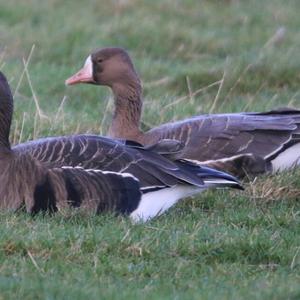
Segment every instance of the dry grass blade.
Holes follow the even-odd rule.
[[[249,64],[248,64],[241,73],[240,75],[232,86],[229,90],[222,103],[221,107],[222,109],[224,105],[225,105],[232,93],[239,84],[241,81],[243,77],[249,70],[253,65],[253,63]]]
[[[286,35],[287,30],[286,29],[284,26],[278,28],[273,36],[267,41],[263,47],[263,48],[267,48],[271,47],[275,45],[277,45],[283,42]]]
[[[62,100],[59,106],[55,115],[54,122],[55,123],[56,123],[61,113],[62,114],[63,112],[63,108],[64,104],[67,99],[67,96],[64,95]]]
[[[221,91],[224,84],[226,72],[224,68],[224,70],[223,75],[221,80],[220,83],[218,90],[211,107],[209,111],[209,113],[213,113],[213,112],[215,109],[216,105],[217,105],[220,94]]]
[[[296,264],[296,259],[299,253],[300,249],[300,247],[297,247],[297,249],[295,255],[293,257],[290,267],[291,270],[293,270]]]
[[[280,27],[272,37],[268,39],[268,41],[260,48],[256,61],[247,65],[241,73],[233,85],[229,90],[229,91],[224,99],[223,103],[222,103],[221,107],[225,106],[224,105],[228,100],[232,93],[241,81],[243,77],[255,63],[259,62],[263,57],[264,55],[263,50],[269,48],[282,42],[286,34],[286,30],[285,27]]]
[[[259,94],[262,90],[267,84],[266,82],[263,82],[254,94],[251,96],[242,110],[243,111],[247,111],[248,109],[248,108],[252,107],[252,105],[254,101]],[[270,101],[270,102],[274,100],[273,97],[277,95],[275,94]]]
[[[4,68],[5,64],[5,62],[3,62],[0,66],[0,70]]]
[[[22,142],[24,130],[25,124],[27,113],[25,112],[23,112],[22,122],[21,124],[21,128],[19,132],[19,124],[18,120],[15,120],[14,131],[12,137],[12,143],[13,145],[18,144]]]
[[[23,114],[21,129],[19,137],[19,139],[18,143],[21,143],[23,137],[23,133],[24,129],[25,121],[27,113],[25,111]]]
[[[123,243],[129,235],[130,234],[130,230],[129,228],[121,240],[121,243]]]
[[[200,93],[205,91],[210,88],[221,84],[222,80],[220,80],[215,82],[214,82],[204,87],[197,90],[191,94],[181,97],[172,102],[168,104],[163,108],[162,107],[161,114],[162,114],[168,109],[173,106],[176,105],[181,102],[189,98],[194,97]]]
[[[295,93],[291,98],[288,104],[288,106],[293,106],[297,100],[296,99],[300,92],[300,91],[299,91],[295,92]]]
[[[166,84],[168,84],[171,80],[171,78],[167,76],[162,78],[161,79],[149,82],[144,84],[144,87],[147,88],[159,86]]]
[[[25,66],[22,72],[16,87],[14,92],[13,97],[15,97],[15,96],[18,92],[21,84],[23,80],[26,70],[27,67],[28,69],[28,66],[31,60],[35,47],[35,45],[33,44],[29,54],[26,60],[26,68]],[[23,61],[24,63],[24,60]]]
[[[37,112],[38,115],[40,119],[44,118],[45,119],[49,119],[49,117],[44,114],[41,109],[39,103],[39,101],[34,90],[31,79],[29,73],[28,69],[29,63],[33,54],[34,48],[35,50],[35,45],[33,45],[30,52],[28,57],[27,60],[23,58],[24,69],[23,70],[20,77],[19,81],[15,90],[14,95],[18,92],[20,86],[23,79],[24,75],[26,75],[29,86],[34,100]]]
[[[67,99],[67,97],[68,96],[64,95],[58,108],[53,119],[52,121],[51,119],[51,126],[49,130],[49,132],[52,132],[57,124],[59,124],[60,128],[61,126],[64,132],[65,125],[64,118],[64,105]]]
[[[32,262],[34,266],[38,271],[40,273],[44,273],[44,269],[43,271],[38,265],[34,258],[29,250],[27,250],[27,253]]]
[[[40,119],[40,118],[37,111],[36,112],[34,116],[34,120],[33,135],[33,139],[36,139],[38,136],[38,131],[39,133],[38,126],[38,119]]]
[[[245,195],[250,198],[254,200],[262,200],[265,202],[271,202],[283,199],[290,199],[294,201],[296,199],[300,199],[300,189],[297,183],[297,176],[288,177],[281,175],[274,175],[263,178],[256,178],[256,180],[248,185],[245,190]]]
[[[18,127],[19,125],[18,120],[15,120],[14,125],[14,131],[12,137],[12,143],[13,145],[17,143],[16,142],[18,134]]]
[[[190,101],[193,105],[195,101],[192,89],[190,80],[188,76],[186,76],[186,81],[188,89]]]
[[[107,101],[107,103],[104,111],[102,121],[101,119],[100,130],[99,128],[100,132],[100,135],[103,135],[104,133],[104,125],[106,121],[106,118],[108,114],[107,112],[110,110],[113,102],[113,100],[110,96]]]
[[[28,70],[28,65],[25,59],[23,59],[24,68],[25,72],[28,82],[33,98],[36,108],[37,113],[40,119],[48,119],[49,121],[49,117],[45,114],[43,112],[40,107],[38,98],[37,97],[32,84],[30,76]]]

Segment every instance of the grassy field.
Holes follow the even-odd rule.
[[[0,69],[8,76],[15,95],[15,110],[11,139],[15,143],[42,136],[87,132],[105,134],[113,107],[109,89],[90,86],[64,87],[64,80],[78,70],[92,49],[108,46],[122,46],[130,51],[144,84],[144,128],[205,112],[259,111],[288,105],[300,108],[300,35],[299,0],[262,0],[184,1],[175,0],[155,1],[121,0],[111,1],[0,0]],[[23,214],[13,215],[0,213],[0,299],[232,299],[300,299],[300,171],[293,171],[280,176],[264,177],[247,184],[245,193],[229,191],[208,192],[199,197],[182,202],[167,214],[145,225],[134,226],[127,219],[110,216],[85,217],[81,215],[32,218]]]

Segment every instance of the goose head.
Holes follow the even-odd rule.
[[[140,81],[132,62],[128,54],[124,49],[115,47],[99,49],[95,51],[88,56],[82,69],[72,76],[65,81],[66,85],[72,85],[80,83],[87,83],[99,85],[108,86],[113,89],[118,87],[122,87],[136,85],[140,85]]]

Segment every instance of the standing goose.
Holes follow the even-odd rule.
[[[171,159],[179,149],[178,142],[164,141],[156,145],[151,146],[156,152],[145,149],[135,143],[116,141],[98,136],[86,135],[79,135],[47,138],[29,142],[10,148],[9,135],[13,109],[13,98],[5,76],[0,71],[0,166],[1,170],[0,179],[0,209],[16,210],[20,209],[25,205],[27,212],[36,213],[40,211],[47,211],[54,212],[65,207],[79,207],[85,210],[97,213],[108,211],[129,215],[135,221],[145,221],[162,213],[182,198],[199,192],[210,187],[227,186],[240,188],[239,183],[230,175],[208,168],[202,168],[189,162]],[[165,157],[158,153],[164,153]]]
[[[300,163],[300,111],[292,109],[282,109],[261,113],[238,113],[202,115],[180,121],[165,124],[152,129],[144,133],[139,129],[142,109],[142,87],[139,77],[127,52],[121,48],[106,48],[94,51],[86,60],[84,67],[74,75],[65,81],[68,86],[79,83],[88,83],[107,86],[111,88],[114,95],[115,109],[112,122],[107,135],[113,138],[121,138],[134,140],[144,145],[152,144],[162,139],[174,139],[182,141],[185,145],[180,157],[197,162],[213,163],[215,159],[227,162],[224,170],[230,171],[230,161],[248,154],[262,159],[253,160],[248,172],[254,173],[258,170],[277,172],[294,166]],[[267,169],[262,165],[268,164]],[[238,171],[235,175],[241,175]]]

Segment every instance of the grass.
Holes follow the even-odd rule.
[[[14,143],[42,136],[83,132],[106,133],[112,108],[111,95],[107,89],[91,86],[64,87],[64,80],[80,68],[89,52],[94,48],[115,45],[128,49],[144,82],[144,127],[201,113],[211,112],[260,111],[287,105],[300,107],[299,0],[201,1],[137,1],[63,1],[62,0],[0,1],[0,68],[8,77],[15,94],[15,111],[11,138]],[[292,171],[282,175],[262,177],[246,185],[246,192],[214,191],[183,202],[167,214],[145,225],[133,226],[127,219],[110,216],[87,217],[79,214],[68,216],[41,217],[31,218],[26,215],[1,213],[0,234],[0,299],[212,299],[298,299],[300,295],[299,281],[300,271],[300,222],[299,211],[300,171]],[[35,97],[46,117],[40,117],[37,113]],[[24,63],[28,63],[27,72],[23,77]]]

